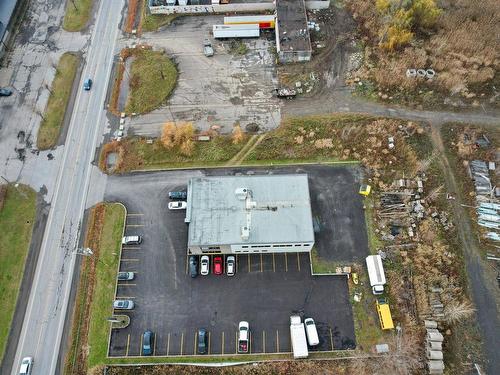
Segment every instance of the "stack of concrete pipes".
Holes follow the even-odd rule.
[[[443,354],[442,349],[442,345],[444,338],[440,332],[437,327],[437,322],[430,320],[425,320],[424,323],[427,331],[426,340],[427,366],[430,374],[443,374],[444,370]]]

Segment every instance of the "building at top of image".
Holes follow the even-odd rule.
[[[188,253],[193,254],[215,254],[302,252],[309,252],[314,244],[314,236],[308,180],[307,174],[290,174],[288,175],[230,176],[200,177],[191,179],[188,184],[186,220],[189,225],[188,232]]]

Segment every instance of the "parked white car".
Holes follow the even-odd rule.
[[[305,327],[306,329],[307,339],[309,346],[315,346],[319,344],[319,339],[315,323],[313,319],[311,318],[306,318],[304,321]]]
[[[113,304],[113,308],[119,310],[132,310],[134,307],[134,302],[131,300],[115,300]]]
[[[172,201],[174,202],[169,202],[168,207],[171,210],[179,210],[186,209],[187,207],[187,202],[183,201]]]
[[[204,254],[201,258],[200,265],[200,274],[203,275],[208,275],[209,273],[209,265],[210,261],[209,260],[209,256],[205,255]]]
[[[226,272],[227,276],[234,276],[235,272],[235,257],[231,255],[229,256],[227,256],[226,263]]]
[[[142,243],[142,237],[140,236],[126,236],[122,238],[122,244],[125,245],[137,245]]]

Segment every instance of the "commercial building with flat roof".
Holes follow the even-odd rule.
[[[193,254],[213,254],[303,252],[310,251],[314,244],[314,236],[307,174],[288,175],[232,176],[200,177],[191,179],[188,184],[187,206],[185,222],[189,224],[188,233],[188,253]]]
[[[289,63],[293,62],[310,61],[312,54],[312,49],[307,22],[306,6],[304,0],[276,0],[276,12],[277,16],[276,35],[276,44],[279,61],[282,63]]]

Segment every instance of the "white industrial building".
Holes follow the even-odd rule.
[[[217,254],[304,252],[310,252],[314,244],[314,236],[307,174],[295,174],[293,175],[224,176],[192,178],[188,183],[187,208],[185,221],[189,224],[188,233],[188,253],[193,254]]]

